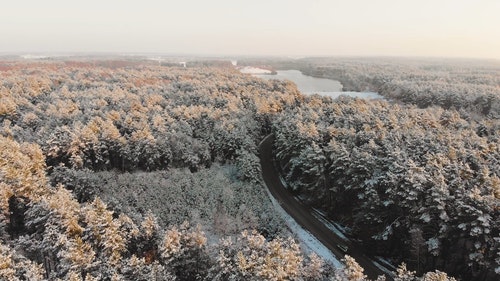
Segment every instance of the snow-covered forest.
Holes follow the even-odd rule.
[[[0,166],[1,186],[1,278],[9,280],[37,280],[58,278],[64,280],[211,280],[242,279],[248,275],[271,280],[273,274],[303,278],[320,274],[321,262],[317,257],[305,257],[294,241],[283,238],[286,234],[281,218],[274,214],[270,201],[260,183],[260,168],[255,148],[269,125],[270,115],[297,103],[298,93],[290,83],[268,82],[250,78],[229,67],[165,67],[147,63],[106,61],[89,63],[84,62],[32,63],[6,62],[2,64],[2,77],[0,110],[1,132]],[[249,259],[280,255],[282,264],[294,263],[286,272],[275,272],[275,263],[238,267],[240,251],[249,251]]]
[[[316,96],[308,97],[300,107],[284,110],[272,124],[276,137],[275,149],[280,168],[291,188],[311,204],[325,210],[334,218],[351,227],[353,236],[363,240],[376,255],[388,254],[399,262],[405,261],[419,273],[436,268],[468,280],[479,280],[500,273],[499,215],[500,183],[500,64],[479,62],[473,63],[416,61],[339,59],[330,61],[320,60],[302,66],[303,71],[312,75],[338,79],[350,90],[375,90],[392,102],[343,99],[334,101]]]
[[[351,77],[353,88],[374,87],[385,97],[402,102],[367,101],[344,98],[337,100],[315,96],[304,97],[291,82],[261,80],[239,72],[228,63],[202,62],[187,68],[140,61],[5,61],[0,64],[0,278],[8,280],[366,280],[359,265],[350,257],[345,257],[345,268],[333,269],[315,255],[306,253],[290,235],[281,217],[275,213],[262,183],[257,148],[263,137],[271,133],[276,135],[275,152],[277,161],[288,184],[310,204],[323,209],[334,219],[351,228],[351,234],[378,255],[387,257],[399,265],[394,280],[454,280],[445,273],[465,279],[490,280],[498,276],[500,267],[499,224],[500,173],[499,69],[470,68],[462,72],[439,71],[445,79],[435,82],[434,71],[417,66],[420,76],[402,70],[393,75],[396,63],[386,67],[369,61],[369,67],[357,62],[340,67]],[[338,78],[346,85],[332,65],[307,63],[312,74]],[[402,76],[401,72],[416,76],[405,85],[393,77],[385,84],[372,77]],[[440,103],[449,91],[455,93],[449,105]],[[428,92],[428,103],[420,104],[419,97]],[[411,88],[413,100],[404,98]],[[470,99],[457,104],[464,94]]]
[[[319,77],[333,78],[340,81],[344,86],[344,91],[363,91],[367,90],[377,92],[389,99],[416,105],[421,108],[432,106],[439,106],[446,109],[454,109],[467,116],[478,114],[497,119],[500,119],[500,96],[499,92],[500,82],[500,62],[491,60],[425,59],[382,59],[378,58],[366,59],[349,59],[306,59],[300,63],[300,69],[306,74]]]
[[[500,146],[498,130],[487,127],[488,135],[480,136],[480,126],[460,118],[458,113],[437,108],[421,109],[390,104],[383,102],[346,99],[333,102],[327,99],[316,96],[307,99],[302,107],[283,112],[274,123],[276,155],[287,182],[293,190],[305,196],[310,203],[328,211],[331,216],[351,227],[355,236],[368,243],[374,254],[381,255],[389,253],[400,262],[405,261],[416,269],[425,270],[436,268],[457,274],[472,274],[494,269],[499,266],[497,257],[500,250],[497,238],[499,228],[500,168]]]

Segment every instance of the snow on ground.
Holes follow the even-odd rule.
[[[322,211],[318,209],[314,208],[312,208],[313,212],[312,214],[328,228],[343,240],[347,242],[350,239],[345,236],[345,233],[348,233],[348,228],[342,226],[335,222],[333,222],[328,219],[326,214]],[[293,197],[298,201],[302,202],[307,201],[305,197],[301,195],[297,195]],[[280,179],[284,186],[286,186],[286,182],[280,174]]]
[[[311,234],[302,228],[281,206],[272,195],[268,189],[266,191],[274,207],[284,219],[289,228],[300,240],[301,244],[309,250],[314,252],[326,262],[336,268],[343,268],[344,266],[333,253]],[[328,220],[326,213],[313,207],[313,215],[323,223],[327,227],[337,235],[344,241],[350,241],[345,235],[350,230],[346,227],[342,226],[337,223]],[[372,259],[371,262],[378,268],[390,276],[395,276],[388,268],[393,270],[397,269],[386,259],[376,256],[377,261]],[[288,186],[285,180],[280,173],[279,178],[283,185]],[[295,199],[301,201],[304,199],[299,196],[295,196]],[[381,263],[385,265],[384,267]]]
[[[385,258],[380,256],[375,256],[375,259],[382,264],[383,264],[384,267],[389,269],[393,271],[396,271],[397,269],[392,263]]]
[[[317,94],[321,96],[330,97],[333,99],[339,98],[341,96],[346,96],[356,98],[360,98],[370,100],[378,99],[380,100],[384,100],[385,98],[377,93],[373,92],[355,92],[351,91],[341,92],[343,91],[336,92],[332,92],[320,91],[316,92],[312,91],[313,92],[308,92],[305,94]]]
[[[395,276],[394,272],[390,271],[387,267],[381,265],[381,264],[374,260],[371,260],[372,263],[383,272],[389,276],[395,277]],[[384,260],[388,264],[385,266],[390,265],[392,268],[393,266],[391,264]],[[395,268],[394,269],[395,271]]]
[[[280,215],[282,216],[291,232],[295,234],[298,238],[303,246],[307,249],[314,252],[326,262],[336,268],[343,268],[344,266],[335,256],[335,255],[318,240],[311,234],[300,226],[280,205],[268,190],[266,189],[268,195],[271,200],[273,205]]]
[[[301,240],[301,244],[305,246],[308,249],[314,252],[323,259],[323,260],[336,268],[342,268],[343,264],[339,261],[335,255],[310,233],[301,227],[279,204],[269,191],[267,188],[266,190],[271,200],[273,205],[280,214],[284,219],[287,225],[292,232]],[[284,187],[288,185],[285,180],[280,173],[279,178]],[[340,234],[341,238],[347,240],[344,235]],[[326,224],[329,228],[331,227],[327,224]],[[337,229],[335,233],[339,232]]]
[[[38,55],[27,54],[19,56],[24,59],[44,59],[49,58],[49,56],[43,55]]]
[[[240,71],[240,72],[248,74],[270,74],[272,73],[270,70],[253,67],[247,66],[244,67],[239,69]]]
[[[345,228],[343,228],[341,226],[336,223],[329,221],[324,213],[314,208],[313,207],[314,212],[313,213],[314,216],[333,232],[343,240],[347,242],[349,240],[344,234],[343,229],[344,229],[345,232]]]

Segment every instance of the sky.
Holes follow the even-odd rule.
[[[84,1],[68,0],[18,0],[3,2],[0,9],[0,53],[154,53],[187,55],[306,56],[407,56],[489,58],[500,59],[500,0],[178,0],[88,0]]]

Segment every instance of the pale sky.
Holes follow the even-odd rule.
[[[151,53],[211,55],[350,56],[430,56],[492,58],[500,59],[500,0],[181,0],[177,1],[165,0],[88,0],[84,1],[68,0],[4,0],[0,7],[0,52],[7,53],[61,53],[84,52]]]

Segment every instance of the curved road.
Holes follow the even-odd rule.
[[[392,280],[391,276],[389,276],[373,264],[373,263],[368,257],[364,255],[362,248],[348,241],[343,240],[327,227],[311,213],[311,209],[295,199],[285,188],[280,179],[279,174],[275,169],[272,152],[272,146],[274,139],[274,135],[268,135],[261,143],[259,147],[261,167],[262,167],[262,175],[265,183],[270,192],[289,215],[302,227],[312,234],[340,260],[347,254],[352,257],[364,268],[364,272],[369,278],[374,279],[380,275],[386,275],[387,280]],[[337,245],[344,245],[348,246],[347,252],[344,252],[337,247]]]

